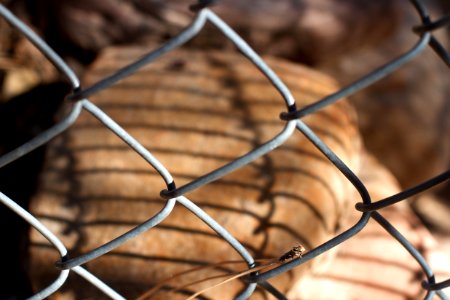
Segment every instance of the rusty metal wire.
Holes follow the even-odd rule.
[[[362,230],[371,217],[377,222],[413,256],[422,269],[427,280],[421,285],[426,292],[425,299],[430,299],[436,294],[442,299],[448,299],[442,290],[450,286],[450,280],[435,282],[433,271],[417,249],[380,214],[377,210],[406,199],[438,184],[449,180],[450,174],[449,170],[417,186],[376,202],[372,201],[367,189],[357,176],[341,160],[331,149],[327,147],[301,119],[305,116],[321,109],[370,85],[400,68],[417,56],[428,46],[435,50],[445,64],[450,65],[449,53],[432,34],[432,30],[449,25],[450,15],[435,21],[431,20],[424,5],[418,0],[410,1],[417,11],[422,22],[412,29],[419,37],[417,43],[410,50],[342,89],[306,107],[296,108],[295,101],[288,88],[239,35],[207,7],[217,1],[203,0],[189,7],[197,13],[192,23],[176,36],[139,60],[119,70],[112,75],[85,89],[81,89],[79,79],[67,64],[37,35],[2,5],[0,5],[0,15],[8,22],[30,40],[67,79],[73,87],[73,93],[66,98],[73,102],[72,110],[60,122],[16,149],[0,157],[0,168],[5,166],[42,145],[69,128],[77,119],[82,110],[88,111],[139,154],[156,170],[167,185],[167,189],[161,192],[161,197],[166,200],[165,206],[156,214],[143,223],[119,237],[93,250],[76,257],[69,258],[65,247],[60,240],[34,217],[7,196],[0,192],[0,201],[35,228],[59,251],[61,258],[55,265],[62,271],[55,282],[31,298],[40,299],[47,297],[60,288],[71,271],[83,277],[110,297],[116,299],[124,298],[80,266],[114,249],[145,231],[157,225],[169,215],[176,204],[184,206],[210,227],[239,253],[250,268],[255,265],[255,260],[241,243],[197,205],[184,196],[186,193],[218,179],[266,154],[282,144],[297,130],[301,132],[313,144],[336,166],[354,186],[360,194],[362,202],[356,204],[356,209],[362,213],[359,221],[342,233],[303,255],[268,271],[243,277],[247,286],[236,299],[246,299],[252,294],[258,284],[276,297],[281,299],[285,296],[265,281],[271,278],[301,265],[344,242]],[[170,51],[182,45],[197,35],[208,21],[215,26],[267,77],[286,102],[286,112],[280,112],[280,119],[287,121],[284,129],[276,136],[251,151],[220,168],[191,181],[183,186],[177,187],[169,171],[150,152],[100,109],[87,99],[89,97],[121,80]]]

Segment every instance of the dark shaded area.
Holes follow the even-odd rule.
[[[83,64],[88,64],[93,61],[100,50],[108,45],[122,43],[129,43],[162,27],[158,18],[163,1],[154,0],[150,1],[133,1],[105,0],[100,1],[78,0],[68,0],[64,1],[54,0],[15,0],[10,2],[8,6],[17,16],[31,25],[46,41],[55,51],[64,57],[72,58]]]
[[[70,88],[68,84],[58,82],[40,86],[1,105],[0,110],[0,155],[10,152],[54,124],[56,114]],[[31,287],[26,277],[28,238],[29,225],[4,205],[0,205],[0,234],[2,238],[2,247],[0,247],[0,256],[2,260],[2,266],[0,270],[0,276],[2,280],[2,287],[0,291],[0,299],[22,299],[31,295]],[[27,208],[31,195],[36,191],[37,177],[42,167],[45,154],[45,147],[43,146],[0,169],[0,191],[23,207]]]

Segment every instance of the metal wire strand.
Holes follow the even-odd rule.
[[[292,134],[295,128],[295,121],[290,121],[285,127],[276,137],[238,158],[220,168],[217,169],[190,182],[176,189],[170,190],[163,190],[160,194],[162,197],[167,199],[180,196],[209,183],[210,183],[243,166],[251,162],[273,150],[286,141]]]
[[[436,21],[432,22],[431,21],[427,23],[416,26],[413,27],[413,31],[417,33],[422,33],[436,30],[441,28],[450,24],[450,15],[447,15]]]
[[[422,283],[422,287],[427,290],[431,290],[435,291],[444,289],[450,287],[450,279],[437,283],[432,283],[425,281]]]
[[[170,215],[176,205],[182,205],[213,230],[240,255],[250,268],[254,266],[255,260],[239,240],[238,240],[200,207],[183,195],[206,184],[210,183],[268,153],[284,143],[294,134],[303,134],[347,179],[359,193],[361,201],[354,206],[361,213],[361,217],[353,226],[299,257],[282,264],[266,272],[253,274],[241,278],[247,283],[243,290],[237,295],[235,299],[247,299],[253,294],[257,285],[279,299],[286,299],[285,295],[269,284],[267,280],[298,267],[358,234],[372,218],[406,249],[421,267],[427,279],[421,286],[426,293],[425,299],[430,299],[436,294],[442,299],[448,299],[443,290],[450,286],[450,279],[436,283],[433,272],[421,254],[378,210],[413,196],[449,179],[450,170],[443,173],[414,187],[373,203],[366,188],[360,179],[300,118],[320,110],[367,87],[402,67],[420,54],[429,45],[450,68],[450,56],[448,51],[431,32],[450,24],[450,16],[445,16],[435,21],[431,20],[426,7],[421,0],[408,0],[417,11],[422,24],[412,28],[413,32],[419,35],[418,41],[409,51],[374,70],[351,84],[303,108],[297,109],[295,100],[287,87],[257,53],[227,24],[208,8],[220,0],[199,0],[189,8],[196,13],[192,22],[177,35],[146,55],[85,89],[81,89],[79,79],[65,61],[34,32],[0,3],[0,16],[36,46],[39,50],[65,77],[73,86],[73,93],[65,98],[74,102],[69,113],[54,126],[10,152],[0,157],[0,168],[5,166],[46,143],[68,129],[77,119],[83,109],[89,112],[126,144],[135,151],[153,168],[159,173],[168,189],[161,191],[161,196],[167,200],[160,211],[143,223],[110,241],[78,257],[70,258],[64,244],[46,227],[27,211],[0,191],[0,202],[26,221],[51,243],[62,257],[55,265],[61,270],[54,282],[29,299],[43,299],[60,289],[65,282],[70,271],[75,272],[112,299],[124,299],[121,295],[85,269],[81,265],[99,257],[148,230],[158,225]],[[273,137],[242,156],[237,158],[221,167],[195,179],[177,189],[169,170],[151,153],[104,112],[87,98],[132,75],[145,66],[192,39],[202,30],[207,21],[215,27],[266,77],[268,81],[279,93],[288,111],[280,113],[280,119],[287,121],[283,130]]]
[[[174,181],[172,176],[159,160],[158,160],[144,147],[133,137],[112,119],[94,104],[88,100],[84,100],[82,103],[84,109],[88,111],[114,133],[133,149],[157,171],[161,176],[164,180],[168,188],[173,186]]]
[[[139,225],[120,236],[103,245],[84,254],[74,258],[66,259],[62,259],[56,262],[55,265],[58,268],[63,270],[72,268],[83,264],[109,252],[114,249],[118,247],[129,240],[137,236],[162,222],[170,213],[173,209],[176,202],[176,197],[167,201],[165,206],[156,214],[145,222]]]
[[[309,251],[301,257],[292,260],[287,263],[277,267],[269,271],[256,275],[250,275],[245,278],[250,282],[260,282],[265,281],[271,278],[301,265],[349,239],[355,235],[365,227],[370,217],[371,213],[364,213],[358,222],[353,226],[347,230],[319,246]],[[297,128],[334,164],[354,186],[359,192],[364,204],[370,204],[371,200],[370,196],[366,188],[356,175],[335,155],[327,145],[322,142],[306,124],[299,120],[297,122]]]
[[[71,68],[68,65],[53,49],[25,24],[20,20],[13,14],[2,4],[0,4],[0,15],[11,25],[22,33],[30,42],[34,44],[49,61],[67,78],[72,85],[74,89],[79,87],[80,83],[78,78]]]
[[[36,218],[27,211],[21,207],[6,195],[0,192],[0,202],[9,208],[28,223],[50,242],[59,253],[63,257],[67,255],[67,250],[61,241],[44,225]],[[123,297],[88,271],[80,267],[77,267],[72,270],[77,273],[95,286],[107,295],[114,299],[124,299]],[[62,270],[56,280],[48,286],[29,298],[30,300],[45,299],[57,291],[65,282],[69,274],[69,270]]]
[[[373,212],[372,217],[393,237],[405,248],[418,263],[422,269],[428,280],[429,284],[435,284],[435,278],[433,272],[431,268],[427,263],[423,256],[421,254],[403,235],[378,212]],[[425,296],[424,299],[432,299],[436,291],[430,289]],[[448,299],[445,294],[441,293],[443,294],[437,294],[443,299]]]
[[[0,15],[12,26],[22,33],[30,42],[34,44],[37,48],[68,80],[72,85],[74,89],[78,88],[80,84],[78,77],[68,65],[53,49],[25,24],[7,9],[4,5],[0,4]],[[16,149],[0,157],[0,168],[25,155],[26,154],[43,145],[68,128],[77,118],[81,110],[81,105],[74,105],[67,117],[62,120],[58,123]]]
[[[73,101],[78,101],[89,97],[125,78],[133,74],[148,64],[172,50],[182,45],[194,37],[203,27],[207,19],[208,11],[207,9],[200,11],[195,20],[186,28],[180,33],[158,48],[144,56],[135,62],[128,65],[119,70],[115,73],[105,78],[85,89],[80,89],[76,91],[71,95],[66,98]]]
[[[216,232],[220,236],[229,243],[231,247],[235,249],[244,259],[249,267],[253,267],[255,262],[253,258],[238,240],[237,240],[224,228],[206,213],[191,201],[187,198],[182,196],[182,197],[177,198],[177,201],[187,208]],[[246,299],[252,294],[256,287],[256,284],[249,283],[246,287],[238,296],[237,294],[237,299]]]
[[[49,142],[49,141],[63,132],[73,124],[76,120],[81,112],[81,104],[75,104],[70,114],[58,123],[22,145],[15,149],[7,153],[0,157],[0,168],[1,168],[16,160],[32,151],[41,146]]]
[[[395,71],[421,53],[425,49],[429,42],[431,34],[425,33],[420,39],[418,43],[409,51],[386,64],[378,68],[374,71],[334,93],[312,104],[306,106],[296,111],[280,113],[280,118],[284,120],[290,120],[297,119],[318,111],[344,98],[354,94],[359,91],[371,85]]]
[[[432,36],[429,43],[432,48],[435,52],[450,69],[450,53],[443,47],[441,43],[439,43],[437,39]]]
[[[366,212],[378,210],[396,203],[418,194],[429,189],[434,186],[444,182],[450,179],[450,170],[449,170],[437,176],[418,185],[386,198],[370,204],[358,203],[355,206],[356,209],[362,212]]]
[[[220,178],[242,166],[247,164],[262,156],[276,148],[283,143],[294,131],[295,123],[287,123],[283,131],[271,140],[263,144],[259,147],[240,157],[220,168],[200,177],[185,185],[176,189],[169,190],[169,189],[161,191],[161,196],[166,199],[180,196],[184,194]],[[206,15],[207,19],[217,27],[226,37],[230,39],[241,52],[245,56],[268,78],[270,82],[279,92],[283,98],[288,108],[295,106],[295,101],[291,93],[287,87],[273,71],[249,45],[234,31],[214,13],[206,9],[202,10]]]

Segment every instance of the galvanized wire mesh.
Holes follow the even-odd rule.
[[[420,17],[422,23],[413,29],[418,36],[418,41],[410,50],[342,89],[306,107],[297,108],[295,100],[286,86],[246,42],[212,11],[208,9],[208,5],[216,1],[201,1],[190,8],[198,13],[191,24],[175,37],[137,61],[119,70],[112,75],[85,89],[81,89],[79,79],[67,64],[37,35],[2,5],[0,5],[0,15],[30,40],[67,79],[71,83],[74,92],[66,98],[74,103],[71,112],[55,125],[16,149],[0,157],[0,168],[5,166],[44,144],[71,127],[83,109],[92,114],[146,160],[161,176],[168,188],[160,192],[166,203],[156,215],[128,232],[101,246],[80,256],[68,258],[66,247],[54,234],[27,211],[18,205],[6,195],[0,192],[0,201],[25,220],[51,242],[62,258],[55,264],[61,271],[60,276],[49,286],[32,297],[32,299],[42,299],[57,291],[64,283],[68,275],[72,271],[83,277],[113,299],[124,299],[118,293],[80,266],[114,249],[145,231],[155,227],[168,216],[176,205],[184,206],[210,227],[233,248],[239,253],[250,268],[255,265],[255,260],[242,244],[224,228],[193,202],[184,196],[188,192],[214,181],[268,153],[282,144],[298,129],[313,144],[339,169],[358,191],[362,201],[356,205],[356,209],[361,212],[361,219],[347,230],[308,252],[301,258],[295,258],[268,271],[248,275],[243,278],[247,286],[236,298],[243,299],[250,297],[258,284],[278,298],[285,298],[282,294],[265,281],[305,263],[357,234],[364,228],[371,217],[376,221],[413,256],[422,269],[427,280],[423,282],[422,287],[426,292],[425,299],[429,299],[436,294],[443,299],[448,299],[442,290],[450,286],[450,280],[436,283],[433,272],[419,251],[393,226],[377,210],[406,199],[450,179],[450,170],[410,189],[373,203],[369,194],[363,183],[341,159],[316,136],[315,132],[303,122],[302,118],[319,110],[370,85],[398,69],[417,56],[428,46],[432,47],[446,65],[450,67],[450,55],[433,35],[432,31],[450,23],[450,15],[435,21],[430,20],[426,7],[418,0],[410,0]],[[175,183],[169,171],[160,163],[156,157],[93,103],[88,98],[140,69],[170,51],[182,45],[197,35],[207,22],[218,28],[270,81],[279,92],[285,101],[287,112],[280,112],[280,118],[286,122],[284,129],[270,140],[231,162],[180,187],[176,187]]]

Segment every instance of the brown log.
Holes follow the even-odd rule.
[[[174,176],[176,184],[180,186],[225,164],[253,149],[279,133],[286,123],[279,119],[279,113],[286,110],[283,99],[258,70],[239,54],[178,50],[167,55],[145,69],[95,96],[91,100],[128,131],[159,159]],[[339,171],[299,132],[295,132],[284,145],[256,161],[186,195],[236,237],[257,259],[279,257],[300,243],[308,250],[324,242],[346,228],[348,208],[354,205],[354,189]],[[159,195],[165,184],[156,171],[97,120],[87,112],[83,112],[76,124],[50,144],[38,191],[31,204],[31,211],[62,239],[73,257],[98,247],[151,217],[162,208],[165,202]],[[235,251],[189,211],[177,204],[174,210],[164,222],[104,256],[86,264],[87,268],[127,297],[136,297],[171,275],[200,265],[241,259]],[[360,145],[354,110],[343,101],[307,118],[306,122],[331,149],[354,171],[359,172]],[[278,59],[266,58],[269,63],[291,89],[300,107],[336,90],[336,81],[313,70]],[[33,230],[30,268],[35,288],[40,288],[57,276],[54,264],[58,256],[38,233]],[[88,71],[84,86],[88,86],[139,56],[150,47],[109,48]],[[87,296],[100,297],[85,281],[74,275],[58,294],[83,298]],[[318,264],[324,258],[320,258],[270,281],[284,293],[306,271]],[[211,291],[208,295],[228,300],[244,286],[237,280]],[[208,270],[176,279],[175,286],[218,273]],[[212,283],[207,283],[187,289],[192,293]],[[226,267],[234,271],[246,269],[245,265]]]

